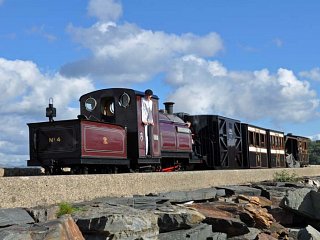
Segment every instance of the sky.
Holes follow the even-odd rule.
[[[27,123],[46,121],[45,109],[51,96],[57,111],[57,119],[74,119],[79,113],[79,97],[87,92],[103,88],[124,87],[142,91],[150,87],[160,99],[160,109],[165,101],[175,101],[174,111],[192,114],[209,114],[225,116],[263,127],[318,139],[320,135],[319,105],[320,97],[320,14],[320,2],[316,0],[259,0],[156,0],[70,0],[66,1],[36,0],[0,0],[0,126],[0,166],[25,166],[29,156],[29,136]]]

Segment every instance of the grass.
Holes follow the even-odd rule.
[[[298,175],[296,173],[292,173],[290,174],[287,170],[283,170],[280,172],[275,172],[274,175],[274,181],[279,182],[295,182],[299,180]]]
[[[71,214],[77,211],[80,211],[81,209],[77,207],[75,207],[71,204],[66,202],[63,202],[59,204],[59,210],[56,215],[58,217],[60,217],[66,214]]]

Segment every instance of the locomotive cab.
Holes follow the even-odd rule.
[[[96,121],[112,123],[125,127],[127,132],[127,146],[131,146],[127,150],[128,158],[131,162],[132,168],[146,164],[160,164],[160,156],[161,158],[159,131],[158,110],[158,97],[154,95],[152,96],[154,125],[151,129],[150,139],[151,145],[150,149],[151,156],[146,156],[145,151],[144,126],[142,122],[141,110],[144,93],[130,89],[120,88],[114,88],[110,89],[104,89],[88,93],[80,97],[80,114],[87,119]]]

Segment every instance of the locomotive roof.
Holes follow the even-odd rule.
[[[129,92],[134,92],[134,94],[139,96],[143,96],[145,95],[144,92],[138,91],[133,89],[123,88],[109,88],[105,89],[102,89],[90,92],[87,93],[81,96],[79,100],[81,100],[81,98],[92,95],[101,94],[102,96],[104,92],[117,91],[121,90]],[[159,99],[157,95],[153,95],[152,98],[157,99]]]

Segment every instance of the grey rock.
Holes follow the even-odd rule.
[[[293,187],[289,187],[281,186],[280,187],[273,185],[275,186],[267,185],[255,185],[255,187],[261,189],[261,196],[265,197],[268,199],[272,201],[274,206],[279,206],[280,203],[287,193],[287,191],[293,191],[297,189]]]
[[[241,195],[256,196],[260,196],[261,194],[261,189],[253,188],[254,187],[242,186],[227,186],[223,187],[219,187],[218,189],[225,189],[226,194],[227,196],[236,195],[243,194]]]
[[[21,208],[12,208],[10,209],[0,209],[0,227],[4,227],[13,225],[26,224],[34,223],[34,219],[29,215],[27,211]]]
[[[306,228],[302,229],[298,232],[298,240],[319,240],[320,238],[320,232],[316,230],[316,229],[309,225]]]
[[[205,216],[197,211],[193,209],[189,209],[185,207],[179,206],[169,206],[171,207],[166,207],[158,208],[154,213],[159,216],[158,221],[159,231],[162,232],[166,232],[178,230],[183,229],[187,229],[192,227],[202,222],[205,218]]]
[[[30,225],[18,225],[12,226],[5,228],[0,229],[0,239],[5,240],[62,240],[60,239],[67,240],[84,240],[84,238],[78,227],[70,216],[63,216],[62,218],[51,221],[45,223]]]
[[[202,222],[212,225],[212,231],[215,232],[222,232],[226,233],[228,237],[230,237],[242,235],[246,234],[250,232],[247,226],[241,221],[235,218],[220,218],[208,217]]]
[[[77,212],[72,215],[80,229],[87,239],[134,239],[138,238],[149,239],[156,239],[156,237],[159,233],[159,228],[157,224],[159,217],[150,211],[136,209],[126,206],[119,206],[104,204],[94,204],[96,205],[82,207],[82,211]]]
[[[226,195],[226,190],[225,189],[221,189],[217,188],[216,191],[216,195],[217,199],[219,197],[225,197]]]
[[[38,206],[40,207],[28,208],[26,210],[32,217],[36,223],[49,221],[57,218],[56,216],[59,210],[59,206],[50,206],[44,207]]]
[[[3,240],[33,240],[29,231],[28,232],[28,228],[31,226],[23,225],[15,225],[10,227],[2,228],[0,230],[0,239]]]
[[[289,211],[289,210],[278,207],[277,207],[270,209],[269,212],[274,218],[276,221],[285,226],[289,226],[294,224],[295,222],[295,215],[294,213]]]
[[[296,228],[290,228],[288,229],[289,233],[288,236],[290,237],[288,238],[294,239],[298,239],[298,234],[301,229],[299,228],[300,229]]]
[[[116,205],[114,206],[120,205],[129,206],[133,208],[144,210],[154,210],[159,206],[164,204],[165,203],[170,205],[170,203],[167,198],[165,198],[157,196],[143,196],[137,195],[132,197],[128,197],[116,198],[117,197],[111,198],[102,198],[96,199],[93,201],[91,201],[91,204],[94,202],[96,204],[103,204]],[[75,205],[79,207],[84,206],[90,204],[90,203],[86,203],[84,204],[83,203]]]
[[[204,188],[206,189],[202,189],[191,191],[181,191],[171,192],[161,193],[157,196],[163,199],[167,199],[171,202],[179,202],[177,203],[192,201],[202,201],[211,200],[216,198],[216,188]]]
[[[280,204],[281,207],[288,209],[303,216],[309,217],[309,218],[317,220],[320,220],[320,204],[319,206],[320,198],[320,193],[313,190],[311,190],[307,188],[300,188],[302,189],[297,189],[293,191],[288,191],[286,195],[283,199]]]
[[[212,227],[209,225],[205,224],[201,224],[199,225],[194,227],[190,229],[185,230],[181,230],[164,233],[159,234],[158,239],[159,240],[184,240],[188,239],[193,240],[199,239],[200,240],[204,240],[208,239],[213,240],[226,240],[228,236],[224,233],[212,232]]]
[[[252,240],[256,239],[257,235],[262,232],[260,231],[262,230],[260,230],[256,228],[249,228],[249,233],[239,236],[235,236],[235,237],[228,238],[228,240]]]

